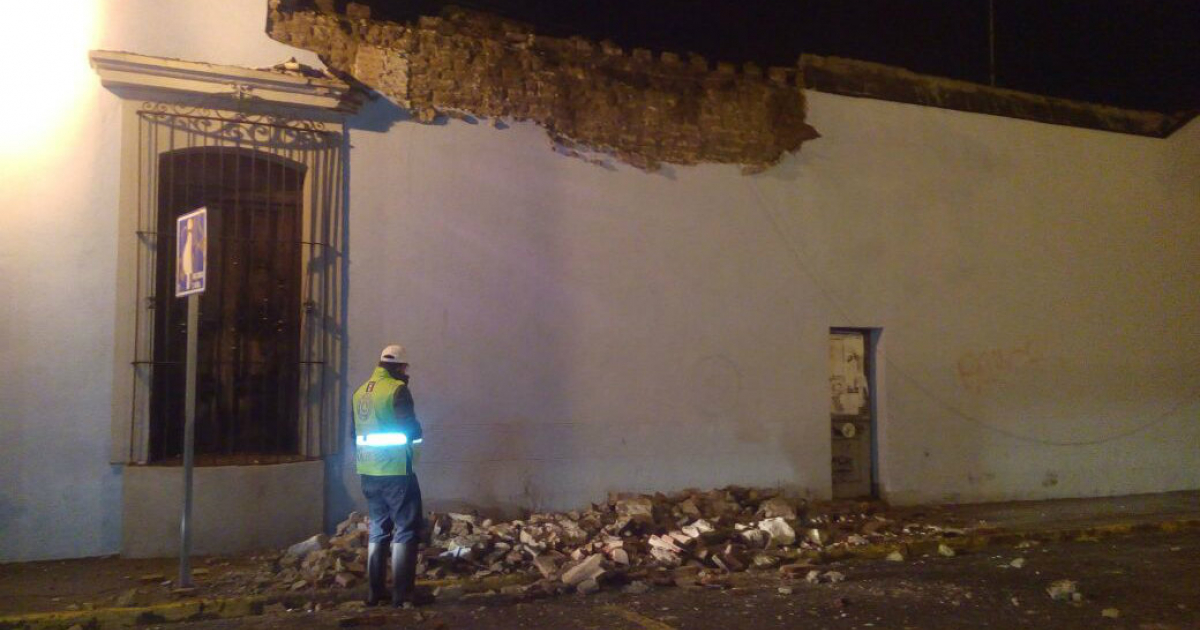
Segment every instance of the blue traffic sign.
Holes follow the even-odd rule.
[[[176,238],[175,295],[180,297],[203,292],[206,284],[207,208],[202,207],[177,218]]]

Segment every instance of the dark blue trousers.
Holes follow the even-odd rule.
[[[367,500],[370,520],[369,531],[369,542],[386,544],[390,542],[401,544],[417,538],[423,523],[421,494],[416,474],[409,475],[387,476],[360,475],[362,490]]]

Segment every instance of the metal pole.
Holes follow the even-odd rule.
[[[178,582],[179,588],[187,588],[193,586],[190,564],[191,540],[190,524],[193,492],[193,477],[194,433],[197,367],[199,294],[188,295],[185,418],[183,457],[184,498],[181,525],[180,573]]]

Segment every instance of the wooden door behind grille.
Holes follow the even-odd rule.
[[[201,295],[197,381],[196,452],[201,461],[233,455],[232,463],[249,463],[299,453],[298,430],[300,361],[301,227],[304,166],[263,153],[231,148],[195,148],[162,154],[159,165],[158,226],[159,241],[155,293],[154,375],[151,389],[150,460],[168,461],[179,457],[182,449],[184,362],[186,351],[186,303],[172,294],[175,218],[202,205],[209,209],[208,289]]]

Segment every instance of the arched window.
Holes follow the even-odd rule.
[[[182,449],[186,305],[172,290],[175,217],[205,205],[209,211],[207,287],[200,299],[196,432],[197,464],[281,463],[330,455],[339,449],[338,412],[341,402],[345,288],[345,115],[357,107],[359,95],[343,82],[296,69],[255,70],[95,50],[90,57],[104,84],[123,98],[122,150],[113,400],[113,462],[139,464],[176,462]]]
[[[298,425],[300,372],[301,266],[304,164],[267,153],[233,147],[203,147],[172,151],[159,155],[158,216],[159,252],[175,252],[175,218],[202,206],[208,208],[209,285],[201,296],[197,383],[196,454],[200,462],[276,461],[300,455]],[[172,294],[173,258],[160,254],[156,260],[149,461],[168,461],[181,457],[186,347],[186,303]]]

